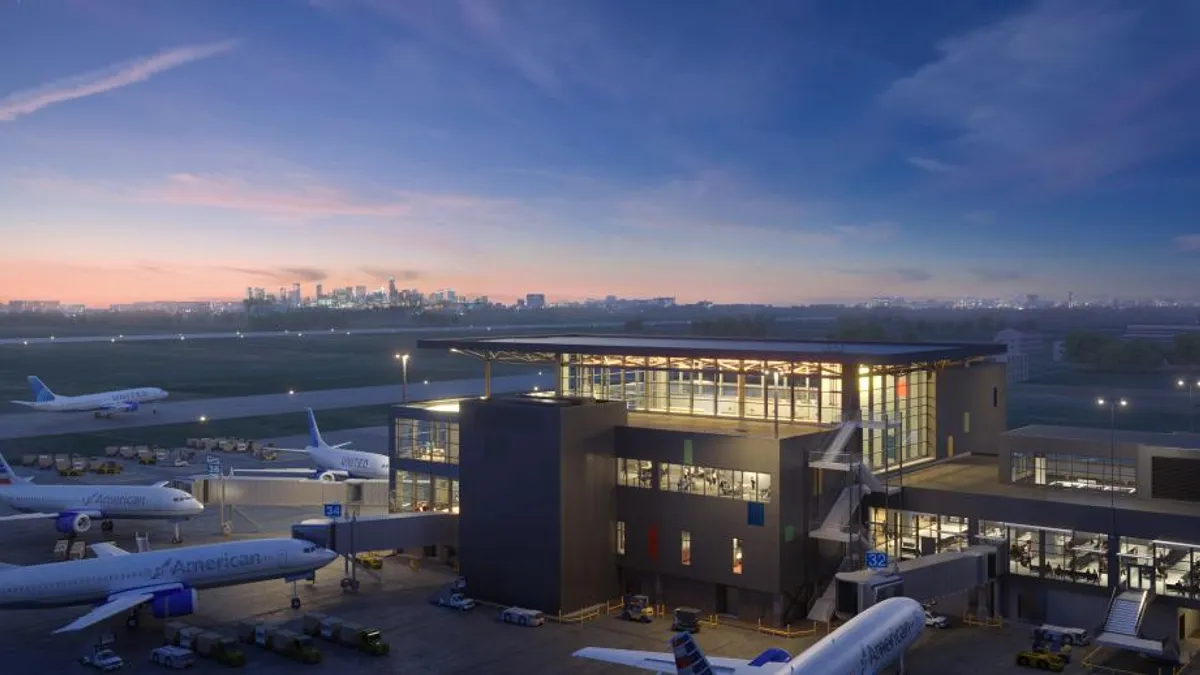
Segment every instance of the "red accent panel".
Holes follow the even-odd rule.
[[[897,398],[906,398],[908,395],[908,386],[907,379],[902,377],[896,380],[896,394]]]
[[[650,526],[648,530],[648,537],[647,541],[649,558],[654,562],[658,562],[658,533],[657,526]]]

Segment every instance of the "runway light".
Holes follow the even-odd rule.
[[[110,338],[110,342],[115,343],[116,339],[117,338]]]
[[[542,371],[538,371],[538,376],[542,376],[543,374],[543,372]]]
[[[300,337],[303,337],[303,333],[298,333],[299,338]]]
[[[429,381],[424,379],[423,384],[428,385],[429,383]]]
[[[295,392],[294,389],[289,389],[288,394],[290,395],[294,395]]]
[[[205,422],[207,421],[207,417],[203,415],[202,415],[198,418],[199,420],[199,422]]]
[[[536,386],[533,389],[535,392],[540,390],[540,387]]]
[[[51,335],[50,338],[51,340],[55,340],[55,336]]]
[[[23,343],[24,345],[28,345],[29,344],[28,340],[24,340]]]
[[[120,340],[124,338],[124,335],[122,334],[118,336]]]

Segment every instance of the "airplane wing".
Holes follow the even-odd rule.
[[[0,572],[9,569],[15,569],[21,567],[20,565],[5,563],[0,562]]]
[[[97,557],[112,557],[129,555],[129,552],[110,542],[103,542],[90,545],[90,549],[95,553]]]
[[[55,631],[54,634],[79,631],[124,612],[129,611],[152,599],[154,595],[148,592],[133,592],[126,594],[120,594],[109,598],[109,600],[71,623]]]
[[[24,513],[4,516],[0,516],[0,522],[32,520],[57,518],[61,513],[45,513],[39,512],[37,513]]]
[[[306,448],[295,448],[273,447],[272,447],[266,449],[271,450],[282,452],[290,452],[295,453],[310,454],[310,450]]]
[[[587,647],[572,653],[576,657],[622,665],[665,674],[673,675],[679,672],[676,666],[675,658],[672,653],[666,653],[595,647]],[[748,660],[706,656],[713,673],[729,675],[752,672],[757,673],[769,673],[773,671],[754,666],[751,672]]]

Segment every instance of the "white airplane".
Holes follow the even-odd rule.
[[[186,491],[168,487],[166,481],[147,486],[111,485],[34,485],[32,477],[18,477],[0,453],[0,503],[20,512],[16,515],[0,516],[0,522],[24,520],[53,519],[56,528],[60,533],[73,537],[90,530],[94,520],[101,520],[101,531],[112,531],[112,520],[172,520],[175,525],[174,543],[182,543],[178,523],[203,513],[204,506]]]
[[[315,578],[315,572],[337,558],[338,554],[303,540],[278,538],[227,542],[172,550],[130,553],[111,543],[94,544],[90,547],[97,557],[25,567],[0,563],[0,609],[34,609],[86,605],[94,605],[94,609],[53,633],[76,632],[128,611],[127,625],[131,628],[138,626],[140,609],[147,603],[156,619],[189,615],[197,610],[197,590],[280,579],[293,583],[292,608],[299,608],[300,602],[294,585],[296,581]]]
[[[903,656],[925,628],[925,611],[920,603],[910,598],[897,597],[884,600],[862,612],[794,658],[786,651],[776,648],[768,649],[751,661],[731,658],[706,657],[689,633],[680,633],[670,640],[671,654],[608,648],[588,647],[574,652],[575,657],[601,661],[672,675],[814,675],[875,675],[898,661],[903,672]]]
[[[97,417],[111,417],[115,414],[136,412],[142,404],[154,402],[168,398],[168,392],[160,388],[151,387],[121,390],[76,396],[62,396],[54,394],[37,376],[28,376],[28,381],[33,392],[34,401],[10,401],[15,404],[25,406],[41,412],[94,412]]]
[[[327,444],[321,435],[312,409],[308,408],[309,445],[305,449],[273,448],[283,452],[303,453],[309,455],[316,468],[244,470],[237,470],[236,473],[305,474],[315,479],[327,481],[342,480],[348,478],[373,479],[388,479],[390,468],[389,457],[384,454],[346,449],[350,442],[331,445]]]

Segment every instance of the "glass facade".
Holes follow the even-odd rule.
[[[1005,539],[1009,544],[1011,573],[1092,585],[1107,586],[1109,582],[1107,561],[1108,535],[1065,529],[1017,525],[991,521],[979,521],[978,533],[980,537],[991,539]]]
[[[930,457],[934,455],[936,422],[936,375],[932,371],[918,370],[898,373],[874,372],[866,367],[859,367],[860,403],[863,421],[875,424],[863,424],[863,453],[868,464],[877,471],[885,471],[912,461]]]
[[[426,473],[403,471],[396,471],[396,487],[393,497],[392,512],[423,512],[427,511],[459,513],[459,481]]]
[[[1024,484],[1076,489],[1107,491],[1114,490],[1129,494],[1135,494],[1137,481],[1135,460],[1118,458],[1114,461],[1107,457],[1014,452],[1011,456],[1011,479],[1014,484]]]
[[[395,419],[395,439],[394,457],[401,459],[413,459],[433,462],[459,464],[459,434],[458,423],[454,421],[403,419]]]
[[[774,362],[750,362],[709,359],[676,359],[661,357],[620,357],[584,355],[568,355],[561,390],[569,394],[607,400],[624,401],[630,410],[671,414],[770,420],[777,418],[782,422],[836,423],[842,421],[841,364]]]
[[[661,490],[715,497],[720,497],[755,502],[769,502],[771,497],[771,475],[766,473],[744,472],[739,470],[723,469],[664,463],[659,464],[659,486]]]
[[[617,480],[619,485],[632,487],[653,488],[653,462],[646,460],[616,458],[617,468]]]
[[[869,534],[873,549],[887,553],[891,559],[904,560],[943,552],[964,550],[968,545],[968,526],[966,518],[960,517],[919,513],[872,507],[869,511]]]
[[[565,355],[559,390],[570,395],[624,402],[630,411],[670,414],[831,425],[840,423],[856,411],[843,409],[843,364],[833,363],[759,361],[575,354]],[[880,471],[934,456],[936,421],[936,373],[933,369],[858,366],[859,405],[864,422],[862,451],[873,469]]]
[[[1200,600],[1200,544],[1182,542],[1156,541],[1122,537],[1118,556],[1122,578],[1131,588],[1144,589],[1153,588],[1157,594]]]

